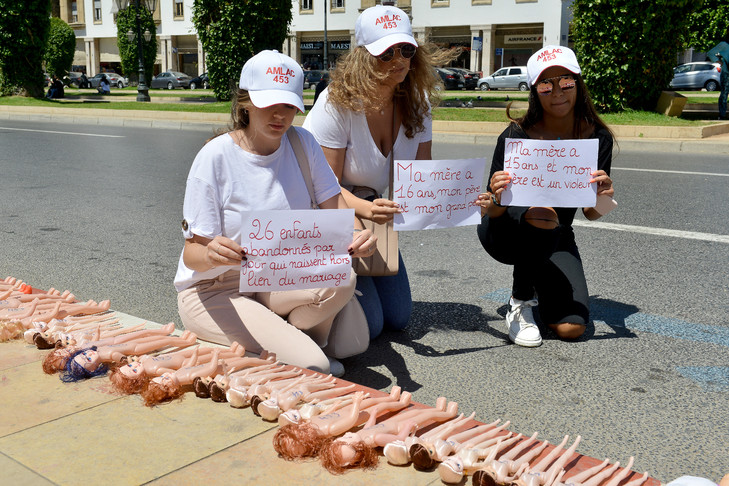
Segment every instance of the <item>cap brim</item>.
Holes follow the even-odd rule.
[[[286,104],[294,106],[302,113],[305,111],[303,101],[303,99],[293,92],[282,90],[258,90],[254,91],[248,91],[252,104],[258,108],[265,108],[277,104]]]
[[[385,50],[394,45],[402,43],[412,44],[410,45],[418,46],[417,41],[411,35],[403,33],[394,33],[365,46],[369,53],[375,56],[382,54]]]

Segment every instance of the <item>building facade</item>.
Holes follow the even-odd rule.
[[[464,51],[454,65],[488,74],[503,66],[525,65],[530,55],[544,45],[570,45],[569,30],[571,18],[571,0],[397,0],[394,4],[409,14],[416,39],[421,42],[430,40],[444,47],[461,47]],[[290,30],[291,34],[284,46],[284,52],[312,69],[323,69],[326,46],[327,66],[334,65],[337,57],[354,45],[354,24],[361,10],[377,4],[382,0],[293,0],[293,21]]]
[[[455,65],[488,74],[503,66],[524,65],[531,54],[546,44],[570,45],[569,30],[572,0],[398,0],[394,3],[410,15],[415,37],[421,42],[430,40],[444,47],[460,47],[464,50]],[[300,62],[305,68],[320,69],[325,65],[333,66],[337,58],[354,47],[354,24],[361,10],[382,2],[379,0],[292,0],[293,21],[289,29],[290,33],[281,50]],[[74,70],[84,71],[90,76],[103,71],[121,72],[113,0],[61,0],[60,16],[75,30],[77,41]],[[195,76],[205,71],[205,55],[192,22],[193,0],[159,0],[153,16],[157,25],[158,54],[154,74],[168,70],[180,71]]]

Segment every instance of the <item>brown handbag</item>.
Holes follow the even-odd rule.
[[[377,238],[377,247],[372,256],[353,259],[353,269],[359,276],[389,276],[396,275],[399,270],[399,259],[398,234],[394,229],[393,220],[382,225],[369,220],[360,220],[365,229],[370,229]],[[389,199],[393,200],[393,185],[394,147],[396,138],[395,123],[395,106],[393,106],[393,133],[392,146],[389,157],[390,164],[389,173]],[[378,198],[377,192],[373,189],[361,186],[357,186],[351,190],[355,196],[363,198],[372,197]]]

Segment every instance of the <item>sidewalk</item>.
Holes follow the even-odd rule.
[[[351,486],[381,484],[414,485],[443,485],[436,470],[425,472],[416,471],[412,466],[392,467],[381,456],[379,467],[373,471],[352,471],[342,476],[332,476],[315,460],[288,462],[278,457],[271,444],[277,425],[256,417],[249,408],[235,409],[226,404],[197,398],[189,391],[183,400],[152,408],[144,407],[139,396],[119,396],[112,393],[107,376],[75,383],[62,383],[56,375],[43,374],[40,362],[48,351],[41,351],[23,341],[0,343],[0,408],[3,412],[0,426],[0,485],[64,485],[87,484],[124,485],[150,484],[163,485],[200,484],[297,484],[338,485],[345,483]],[[577,454],[567,462],[566,478],[599,463],[597,459]],[[123,324],[132,325],[143,320],[117,312]],[[658,480],[649,478],[643,486],[659,486]],[[538,458],[544,457],[552,448],[551,444]],[[384,393],[371,389],[366,389],[376,396]],[[634,472],[626,480],[640,477]],[[160,327],[149,322],[146,327]]]
[[[229,114],[214,114],[183,112],[171,112],[136,110],[103,110],[91,108],[33,107],[20,107],[0,105],[0,120],[7,119],[115,126],[150,127],[163,129],[204,130],[228,126]],[[620,125],[611,127],[616,136],[620,149],[633,150],[644,150],[660,152],[670,151],[675,152],[729,154],[729,122],[718,121],[701,127],[680,127]],[[433,139],[434,143],[494,144],[498,136],[506,126],[506,123],[488,122],[453,122],[435,120],[433,124]],[[303,124],[304,116],[297,116],[293,122],[297,125]]]

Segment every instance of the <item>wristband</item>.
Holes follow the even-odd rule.
[[[502,205],[496,200],[495,194],[492,194],[491,196],[491,200],[494,205],[498,207],[506,207]]]

